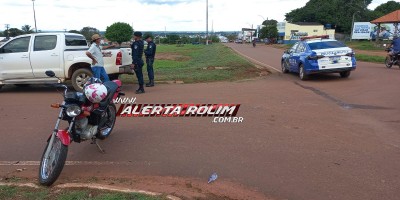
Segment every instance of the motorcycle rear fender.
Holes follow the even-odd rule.
[[[70,145],[71,141],[70,135],[69,134],[67,130],[58,130],[57,134],[55,135],[61,140],[62,144],[66,145],[66,146]],[[49,142],[52,135],[51,133],[47,141],[48,142]]]

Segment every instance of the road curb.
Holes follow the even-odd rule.
[[[125,188],[121,188],[113,186],[88,183],[90,184],[84,183],[63,183],[65,184],[55,185],[54,188],[66,189],[69,188],[82,188],[95,189],[104,191],[105,190],[113,192],[130,193],[135,193],[142,194],[150,196],[160,196],[164,194],[160,193],[141,190]],[[25,187],[29,187],[37,189],[41,188],[42,187],[34,183],[8,183],[0,182],[0,186],[6,186]],[[167,195],[166,198],[172,200],[181,200],[181,198],[171,195]]]
[[[227,46],[228,47],[235,52],[241,56],[247,59],[253,63],[256,64],[263,66],[265,68],[267,68],[276,72],[282,73],[281,72],[281,71],[277,69],[276,69],[270,65],[263,63],[252,58],[236,50],[231,47]],[[268,72],[272,73],[274,72],[270,71]]]

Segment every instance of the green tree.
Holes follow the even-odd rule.
[[[287,21],[291,23],[298,22],[317,22],[323,24],[331,24],[335,27],[338,32],[350,32],[353,14],[357,12],[358,20],[367,20],[368,22],[370,15],[370,11],[366,8],[371,2],[373,0],[310,0],[304,7],[293,10],[285,15]]]
[[[210,40],[214,43],[219,43],[220,41],[219,37],[215,35],[211,35],[213,36],[210,36],[209,40]]]
[[[105,35],[106,38],[111,41],[116,42],[120,45],[123,42],[130,41],[132,38],[133,33],[133,29],[129,24],[122,22],[118,22],[114,23],[110,26],[107,27]]]
[[[67,32],[71,33],[75,33],[80,34],[81,32],[77,30],[71,30]]]
[[[277,21],[272,19],[270,20],[265,20],[262,25],[264,25],[264,27],[260,29],[260,38],[267,38],[271,40],[275,39],[279,36],[277,26]]]
[[[171,44],[175,44],[179,39],[180,41],[180,36],[176,34],[169,34],[171,35],[167,35],[166,39],[167,43]]]
[[[229,41],[233,41],[237,38],[237,34],[232,34],[225,36],[227,37]]]
[[[24,32],[19,29],[15,28],[11,28],[7,31],[9,31],[9,35],[10,37],[14,37],[24,34]]]
[[[393,1],[389,1],[387,2],[382,4],[375,8],[374,13],[377,17],[378,18],[385,15],[390,13],[392,12],[400,9],[400,2]]]
[[[5,35],[3,31],[0,31],[0,37],[5,37]]]
[[[91,27],[85,27],[81,29],[80,32],[88,41],[92,41],[91,40],[92,35],[97,34],[99,34],[99,30],[95,28]]]
[[[143,35],[143,39],[149,36],[152,38],[153,38],[153,41],[155,39],[153,34],[150,32],[145,32]]]
[[[24,34],[28,34],[33,33],[33,28],[32,30],[30,25],[25,25],[21,27],[21,29]]]

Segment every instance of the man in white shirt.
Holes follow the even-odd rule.
[[[104,68],[104,64],[103,55],[101,50],[113,47],[116,45],[106,46],[100,46],[101,39],[100,35],[96,34],[95,33],[92,37],[91,45],[89,49],[86,53],[87,56],[92,59],[92,67],[93,77],[97,78],[102,79],[103,82],[110,81],[109,77]]]

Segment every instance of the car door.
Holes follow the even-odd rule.
[[[294,44],[290,50],[289,63],[290,71],[293,71],[296,64],[295,55],[298,45],[299,47],[299,42],[298,42]]]
[[[295,72],[299,72],[299,66],[301,62],[302,57],[303,58],[306,51],[306,45],[304,43],[300,42],[296,50],[293,54],[292,58],[294,59],[293,71]]]
[[[0,50],[0,80],[17,79],[29,79],[34,78],[30,62],[29,52],[31,36],[27,36],[25,37],[16,38],[4,45]]]
[[[50,70],[54,71],[56,75],[61,77],[63,73],[62,72],[62,62],[63,64],[60,48],[61,50],[60,43],[60,38],[56,35],[36,35],[33,39],[33,48],[30,55],[31,60],[31,64],[35,78],[46,78],[45,71]]]

